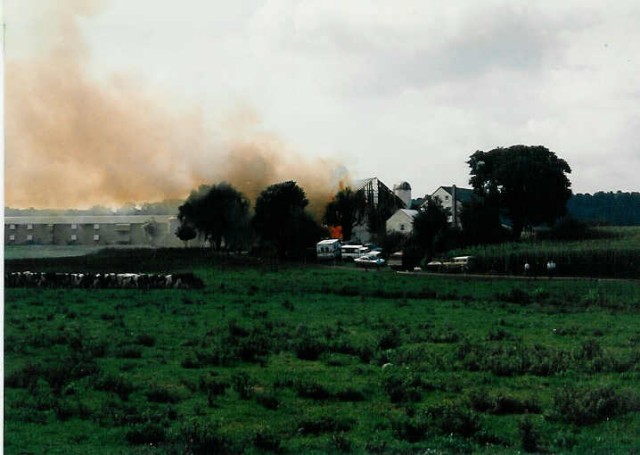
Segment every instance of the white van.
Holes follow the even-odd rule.
[[[362,245],[343,245],[341,248],[341,253],[342,259],[347,261],[351,261],[362,256],[370,250],[368,248]]]
[[[328,239],[317,242],[316,249],[317,260],[334,260],[340,257],[341,253],[341,245],[339,239]]]

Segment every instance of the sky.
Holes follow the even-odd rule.
[[[469,186],[468,158],[473,152],[518,144],[545,146],[569,163],[573,192],[640,191],[637,174],[640,166],[640,5],[636,0],[598,1],[440,0],[352,1],[302,0],[228,1],[206,0],[4,0],[5,41],[5,204],[15,206],[76,206],[184,196],[197,185],[228,179],[253,196],[260,185],[293,178],[320,195],[328,194],[338,181],[376,176],[389,186],[404,180],[412,185],[414,197],[430,194],[441,185]]]

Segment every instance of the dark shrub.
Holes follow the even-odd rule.
[[[308,398],[316,400],[325,400],[331,398],[331,393],[323,386],[316,381],[308,380],[299,380],[295,382],[294,387],[299,397]]]
[[[336,433],[331,436],[331,440],[332,444],[339,453],[347,453],[352,451],[352,444],[350,440],[346,437],[344,433]]]
[[[152,347],[154,346],[156,342],[155,338],[151,335],[144,333],[137,335],[137,343],[144,346],[148,347]]]
[[[391,427],[393,436],[397,439],[404,440],[408,442],[413,443],[423,440],[427,435],[428,424],[425,420],[419,417],[412,418],[405,415],[398,417],[391,420]]]
[[[496,415],[511,414],[540,413],[541,409],[538,403],[533,400],[520,400],[516,398],[502,395],[498,395],[494,400],[494,404],[491,412]]]
[[[276,395],[272,392],[264,392],[256,394],[255,399],[258,404],[267,409],[272,410],[277,409],[280,403]]]
[[[426,412],[431,427],[438,428],[443,434],[454,434],[468,438],[472,436],[481,429],[478,416],[461,405],[449,404],[444,405],[430,408]]]
[[[5,377],[5,386],[9,388],[22,388],[33,389],[42,375],[40,366],[29,363],[27,363],[24,367],[9,374]]]
[[[518,423],[518,428],[521,439],[522,448],[525,452],[530,453],[535,453],[539,452],[539,447],[538,442],[539,436],[530,418],[526,417]]]
[[[267,429],[262,428],[256,432],[253,438],[253,445],[257,448],[261,450],[275,453],[279,453],[282,451],[280,438],[273,432]]]
[[[578,389],[566,387],[555,394],[552,418],[578,425],[587,425],[603,421],[626,413],[640,410],[640,398],[636,393],[629,391],[617,391],[610,386],[593,389]]]
[[[305,435],[312,434],[316,435],[331,432],[345,432],[350,431],[354,424],[353,420],[345,418],[341,418],[333,416],[322,416],[320,417],[310,418],[304,419],[300,422],[298,430],[299,433]]]
[[[199,388],[202,392],[206,393],[209,406],[213,406],[216,397],[224,394],[226,390],[229,385],[226,381],[221,380],[211,376],[201,376],[199,382]]]
[[[506,293],[496,293],[496,300],[510,303],[519,304],[526,304],[530,303],[531,299],[528,293],[518,288],[513,288],[510,292]]]
[[[166,388],[158,385],[152,387],[144,393],[150,402],[163,403],[177,403],[180,399],[177,393]]]
[[[239,396],[242,400],[246,400],[250,399],[253,394],[253,382],[247,373],[241,372],[236,374],[232,377],[233,389],[237,392]]]
[[[219,434],[218,426],[209,422],[197,421],[192,421],[183,425],[176,436],[176,442],[184,446],[184,453],[198,455],[225,454],[234,452],[231,442],[225,437]]]
[[[194,353],[188,353],[185,357],[181,362],[181,366],[186,369],[197,369],[201,367],[201,365],[196,356]]]
[[[397,347],[402,344],[402,338],[399,329],[395,326],[393,326],[385,333],[381,336],[378,342],[378,348],[384,350],[392,349]]]
[[[366,399],[365,394],[361,391],[351,388],[346,388],[335,393],[334,396],[337,400],[345,402],[354,402],[363,401]]]
[[[122,400],[126,401],[129,395],[133,390],[133,384],[120,376],[112,375],[103,375],[95,382],[95,389],[98,390],[112,392],[118,395]]]
[[[164,426],[160,423],[146,422],[147,423],[135,425],[134,427],[127,431],[126,436],[127,442],[132,445],[153,444],[157,444],[165,441],[166,435]]]
[[[321,338],[319,334],[310,334],[304,334],[294,341],[293,346],[293,350],[298,358],[302,360],[317,360],[328,348],[326,342]]]
[[[132,345],[124,345],[117,348],[115,353],[115,357],[121,358],[138,359],[142,357],[142,352],[140,347]]]
[[[421,382],[419,378],[412,373],[394,369],[386,375],[383,381],[383,388],[389,397],[392,403],[411,402],[416,402],[421,400],[421,394],[420,390]]]

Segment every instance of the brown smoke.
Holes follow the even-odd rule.
[[[5,205],[14,207],[79,208],[97,205],[113,205],[186,197],[190,190],[204,183],[229,182],[253,200],[267,185],[284,180],[296,180],[305,190],[311,202],[310,209],[317,213],[336,190],[345,173],[344,168],[327,160],[307,160],[274,136],[263,132],[254,114],[233,116],[230,136],[223,144],[210,145],[200,108],[180,109],[165,96],[151,92],[133,78],[117,75],[105,81],[92,78],[86,70],[90,57],[77,23],[78,15],[96,14],[96,2],[76,0],[57,0],[45,17],[50,30],[45,35],[57,37],[47,50],[34,58],[6,58],[6,82]]]

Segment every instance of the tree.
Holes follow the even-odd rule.
[[[213,186],[203,185],[191,192],[185,203],[180,206],[178,217],[182,224],[188,224],[204,235],[211,245],[217,249],[221,248],[223,241],[227,249],[240,247],[245,243],[249,235],[248,224],[249,201],[245,196],[230,185],[224,182]]]
[[[471,169],[470,183],[477,194],[497,203],[500,208],[510,220],[515,238],[519,238],[523,228],[545,223],[551,223],[566,212],[566,204],[571,195],[570,182],[566,174],[572,173],[569,164],[543,146],[532,146],[516,145],[506,148],[496,148],[488,152],[476,151],[467,162]]]
[[[477,196],[463,204],[460,216],[462,227],[462,233],[465,243],[469,245],[496,243],[500,241],[506,236],[500,222],[500,210],[497,201]]]
[[[346,240],[350,240],[352,235],[353,227],[361,222],[364,216],[365,208],[365,200],[363,191],[353,191],[348,187],[336,193],[334,198],[327,206],[325,210],[324,221],[329,225],[342,227],[342,238]]]
[[[185,246],[188,246],[188,242],[193,239],[197,236],[197,232],[195,228],[191,225],[187,223],[181,223],[176,230],[175,234],[181,241],[185,242]]]
[[[411,242],[418,250],[422,257],[431,258],[438,249],[437,241],[441,238],[448,229],[448,213],[442,206],[439,200],[434,198],[428,197],[426,203],[414,218]]]
[[[399,209],[404,207],[402,200],[392,192],[381,182],[377,180],[377,188],[370,187],[362,189],[365,199],[365,215],[367,228],[374,241],[379,241],[384,238],[386,231],[386,221]]]
[[[304,252],[304,248],[313,246],[319,239],[321,235],[321,229],[315,221],[304,211],[308,203],[304,190],[293,181],[288,181],[268,186],[256,199],[255,213],[252,223],[254,229],[263,244],[270,244],[276,248],[279,259],[300,257]]]

